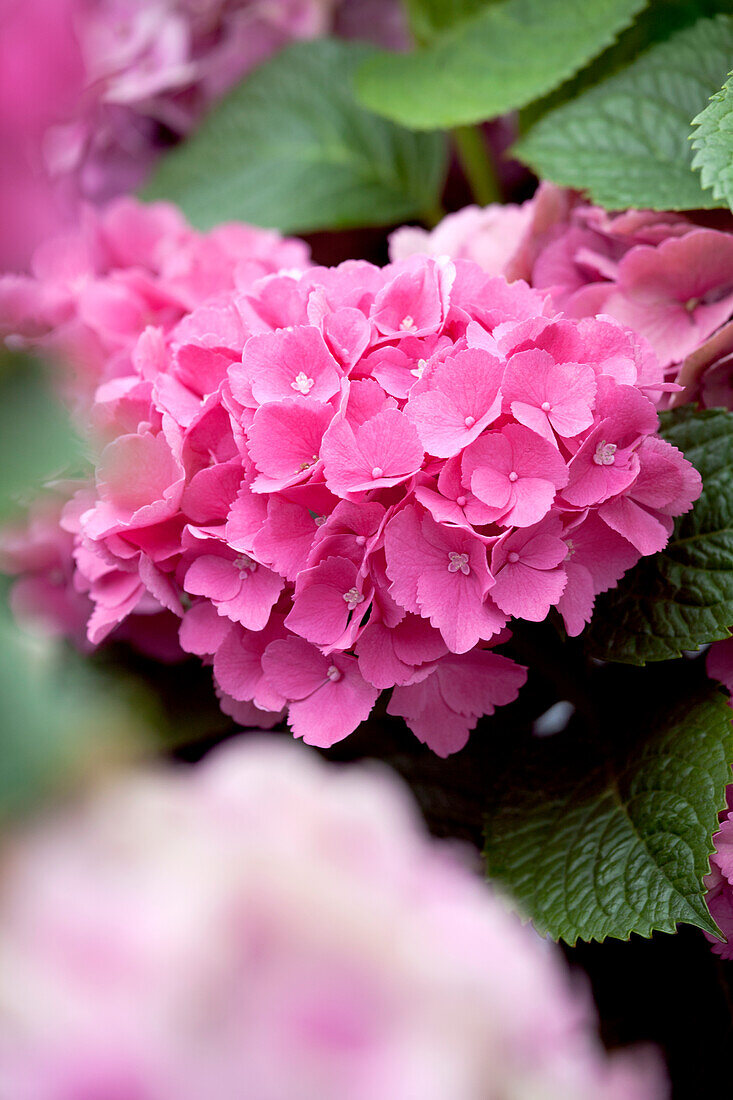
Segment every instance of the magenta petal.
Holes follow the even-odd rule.
[[[359,671],[356,658],[340,655],[335,666],[339,674],[339,680],[326,679],[325,683],[309,697],[289,704],[289,723],[295,737],[300,737],[308,744],[320,747],[329,747],[352,733],[361,722],[367,719],[380,691],[364,680]]]
[[[203,554],[194,560],[186,573],[184,584],[186,591],[193,595],[205,596],[218,601],[233,599],[238,593],[242,583],[238,569],[231,558],[212,554]]]
[[[562,569],[542,570],[534,569],[519,561],[515,563],[509,563],[497,574],[492,596],[496,603],[507,615],[538,622],[544,620],[552,606],[558,602],[566,584],[566,572]]]

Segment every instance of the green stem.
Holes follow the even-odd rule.
[[[489,154],[485,138],[478,126],[459,126],[452,131],[453,140],[459,160],[476,202],[482,206],[502,201],[501,188]]]

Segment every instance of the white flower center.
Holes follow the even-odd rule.
[[[470,415],[465,417],[464,422],[465,426],[469,429],[475,425],[475,418]]]
[[[342,675],[340,671],[335,665],[331,665],[328,669],[326,674],[328,679],[332,682],[337,682],[341,679]]]
[[[468,563],[469,556],[468,553],[449,552],[448,555],[449,560],[448,571],[452,573],[460,572],[465,575],[470,575],[470,567]]]
[[[517,563],[519,560],[519,554],[515,551],[511,551],[508,555],[508,561],[513,564]]]
[[[257,562],[246,554],[241,554],[235,558],[233,563],[238,570],[241,579],[246,579],[257,570]]]
[[[550,412],[551,406],[549,401],[544,401],[541,406],[541,409],[546,412]]]
[[[373,479],[378,479],[383,477],[383,472],[382,467],[376,466],[371,470],[371,475]]]
[[[516,471],[512,470],[508,475],[508,479],[512,482],[516,482],[517,478],[518,480],[518,475]]]
[[[347,605],[349,611],[353,611],[355,607],[364,601],[364,597],[362,593],[360,593],[356,587],[353,587],[343,594],[343,598]]]
[[[456,498],[456,502],[458,506],[462,508],[466,506],[467,500],[466,496],[461,495]]]
[[[426,359],[420,359],[418,362],[416,367],[411,369],[410,373],[418,379],[422,378],[427,365]]]
[[[307,395],[315,384],[314,380],[306,375],[305,372],[301,371],[296,376],[294,381],[290,384],[292,388],[303,395]]]
[[[357,545],[362,546],[366,543],[366,536],[362,535],[357,535],[355,538]]]
[[[609,443],[602,441],[598,444],[593,457],[594,463],[598,465],[607,466],[614,464],[615,460],[615,454],[617,450],[617,444]]]
[[[410,315],[406,315],[402,320],[400,324],[400,328],[404,331],[413,331],[415,328],[414,318]]]
[[[319,515],[314,518],[315,526],[319,527],[325,524],[327,520],[327,516],[323,515]]]

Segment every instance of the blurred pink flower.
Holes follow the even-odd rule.
[[[244,738],[220,748],[195,767],[167,767],[114,782],[85,804],[32,829],[12,841],[5,853],[0,912],[0,1073],[8,1096],[52,1100],[97,1096],[168,1100],[232,1099],[246,1095],[249,1100],[477,1100],[538,1096],[556,1100],[661,1100],[667,1094],[660,1066],[653,1052],[605,1052],[597,1036],[590,995],[569,976],[560,952],[518,921],[449,847],[428,838],[407,791],[378,765],[334,769],[303,750]]]
[[[23,270],[33,249],[47,236],[57,231],[71,214],[67,198],[54,187],[45,163],[46,142],[49,128],[77,110],[84,83],[82,54],[74,30],[74,22],[80,11],[80,0],[0,0],[0,149],[3,165],[0,175],[0,272],[11,269]]]

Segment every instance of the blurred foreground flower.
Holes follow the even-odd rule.
[[[190,131],[209,107],[247,73],[291,41],[326,34],[331,24],[335,0],[0,0],[0,147],[4,163],[1,183],[0,270],[25,270],[32,248],[61,226],[78,221],[81,202],[99,203],[140,186],[158,153]]]
[[[541,1096],[547,1100],[640,1100],[665,1095],[661,1075],[651,1055],[605,1055],[596,1038],[586,991],[571,986],[558,953],[510,915],[448,848],[427,839],[403,788],[384,771],[362,766],[338,771],[293,746],[242,740],[217,749],[202,765],[143,773],[105,789],[84,807],[36,827],[7,845],[0,910],[0,1076],[5,1096],[17,1100],[60,1100],[123,1097],[127,1100],[229,1100],[246,1095],[250,1100],[511,1100]]]

